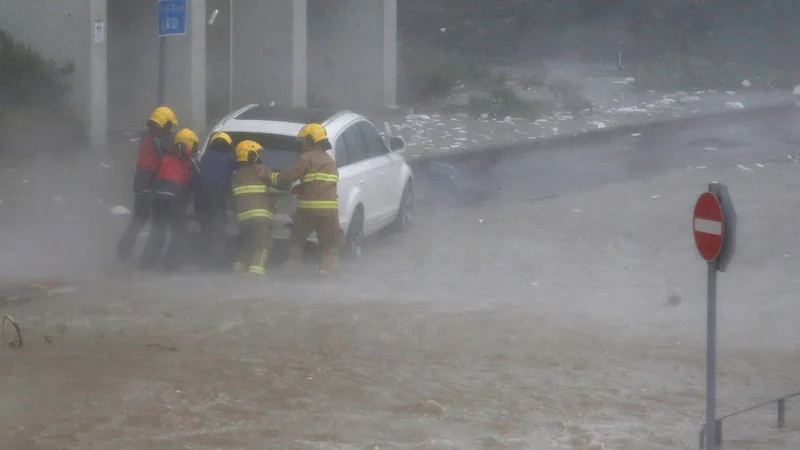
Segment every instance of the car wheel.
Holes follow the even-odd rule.
[[[396,219],[393,225],[393,230],[401,233],[409,231],[412,227],[413,223],[413,203],[414,203],[412,186],[410,181],[407,182],[402,195]]]
[[[364,221],[364,216],[363,209],[359,206],[354,213],[347,230],[344,252],[345,256],[349,258],[358,258],[362,255],[363,251],[364,233],[363,229]]]

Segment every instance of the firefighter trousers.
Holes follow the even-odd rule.
[[[216,270],[225,270],[231,262],[227,259],[228,251],[226,233],[228,214],[224,198],[220,199],[212,199],[208,201],[201,202],[195,201],[195,213],[202,232],[202,247],[203,256],[210,267]]]
[[[337,264],[340,241],[342,233],[339,222],[338,210],[318,210],[298,209],[294,216],[289,241],[289,261],[296,264],[301,261],[307,239],[312,233],[316,231],[318,241],[323,251],[321,270],[325,272],[334,270]]]
[[[146,225],[151,216],[151,193],[148,189],[135,193],[132,217],[118,244],[117,255],[120,260],[124,261],[128,261],[132,260],[132,251],[140,234]]]
[[[139,266],[140,270],[157,270],[161,269],[172,272],[178,269],[183,262],[187,245],[188,231],[185,216],[185,202],[179,197],[163,195],[165,196],[154,196],[152,200],[152,215],[153,222],[150,234],[146,243]],[[167,231],[169,231],[169,242],[165,252],[163,248],[167,237]]]
[[[272,245],[272,220],[265,217],[255,217],[238,222],[242,234],[237,258],[234,267],[236,271],[245,271],[257,274],[266,274],[266,266],[268,258],[268,252]]]

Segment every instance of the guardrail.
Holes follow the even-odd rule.
[[[785,396],[758,404],[753,406],[721,417],[716,420],[716,432],[717,432],[715,441],[717,446],[721,445],[722,441],[722,422],[726,419],[776,403],[777,405],[777,428],[785,428],[785,404],[786,400],[800,395],[800,392],[796,392]],[[704,425],[699,434],[699,448],[703,450],[705,447],[706,426]]]

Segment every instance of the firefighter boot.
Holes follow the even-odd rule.
[[[320,274],[331,274],[336,270],[338,262],[338,248],[331,248],[329,249],[325,249],[323,252],[322,262],[320,270]]]
[[[295,270],[300,268],[302,261],[304,251],[303,247],[295,244],[290,244],[288,253],[288,258],[286,263],[286,267],[291,270]]]
[[[266,275],[266,269],[265,269],[268,256],[268,250],[263,248],[252,262],[254,263],[249,266],[248,271],[251,274],[262,275]]]

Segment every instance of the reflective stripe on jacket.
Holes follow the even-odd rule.
[[[269,192],[266,184],[260,180],[255,171],[256,164],[252,163],[241,163],[238,168],[234,173],[232,179],[232,188],[238,221],[243,221],[254,218],[263,218],[271,220],[274,218],[274,206],[277,194]]]
[[[298,196],[298,209],[308,209],[320,213],[335,213],[338,208],[337,194],[338,172],[334,159],[324,150],[313,150],[302,153],[292,166],[280,172],[273,172],[268,179],[268,183],[273,186],[283,186],[291,184],[299,180],[301,184],[292,191]]]

